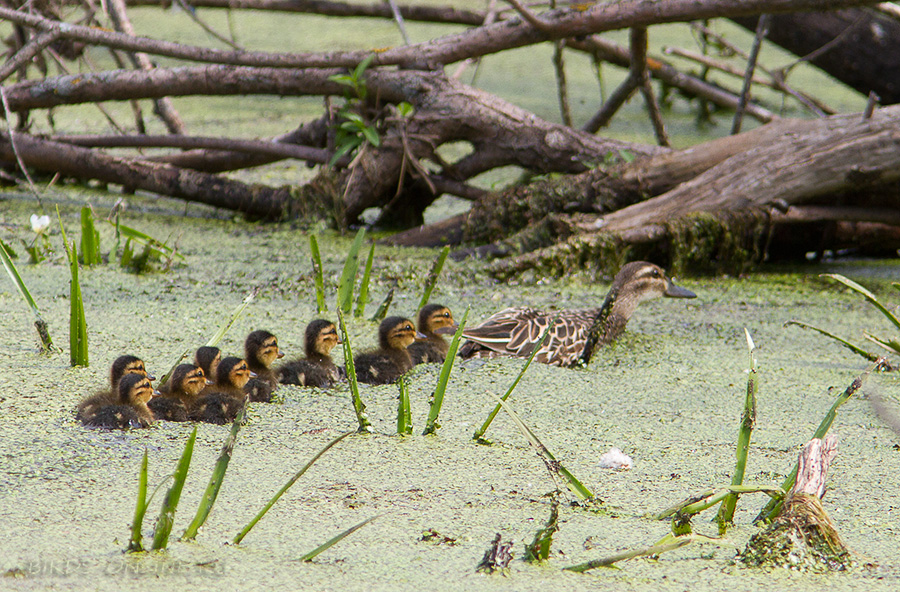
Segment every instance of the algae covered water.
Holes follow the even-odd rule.
[[[67,353],[39,355],[30,312],[7,277],[0,282],[0,449],[0,572],[3,589],[119,590],[144,588],[366,590],[594,590],[896,589],[900,584],[898,440],[866,400],[875,392],[893,406],[899,394],[896,374],[872,375],[860,395],[841,408],[832,431],[842,438],[823,502],[858,562],[852,571],[828,574],[750,569],[734,563],[735,554],[757,530],[751,521],[767,500],[761,493],[740,498],[734,528],[722,539],[578,575],[562,567],[654,544],[671,530],[651,515],[705,489],[730,482],[748,368],[745,327],[759,347],[759,416],[746,473],[747,484],[778,485],[832,403],[867,364],[813,333],[781,324],[799,319],[862,342],[864,330],[887,337],[897,334],[871,306],[818,274],[836,271],[862,282],[887,303],[900,301],[888,282],[900,278],[897,262],[851,262],[762,271],[744,278],[679,278],[679,283],[699,294],[696,300],[657,300],[641,305],[622,339],[599,353],[584,371],[533,364],[510,399],[521,417],[561,462],[597,495],[600,502],[586,508],[563,503],[549,561],[539,566],[523,562],[524,547],[548,520],[555,483],[539,457],[504,412],[486,433],[493,445],[476,445],[471,438],[524,363],[513,359],[458,363],[453,372],[436,437],[420,437],[439,368],[418,368],[410,379],[414,436],[396,436],[396,386],[361,387],[375,433],[352,435],[331,449],[292,487],[239,546],[228,544],[279,488],[332,438],[357,426],[346,386],[330,391],[282,386],[276,404],[252,404],[215,507],[195,543],[177,542],[193,515],[229,427],[202,424],[168,552],[126,555],[142,454],[148,451],[150,489],[162,485],[149,505],[144,533],[148,536],[192,425],[160,422],[148,429],[122,432],[86,429],[73,419],[80,399],[106,386],[109,364],[121,353],[138,354],[159,377],[185,352],[203,344],[251,289],[260,293],[221,343],[224,353],[241,355],[244,335],[260,327],[274,332],[289,359],[301,354],[305,324],[317,316],[307,231],[286,225],[259,226],[217,217],[205,208],[137,197],[121,221],[176,246],[185,259],[168,270],[134,275],[111,263],[80,270],[88,326],[90,367],[70,368]],[[564,279],[534,278],[503,285],[490,280],[479,262],[448,262],[431,300],[448,305],[459,318],[468,305],[473,324],[508,305],[586,307],[601,301],[610,283],[584,273]],[[50,238],[55,251],[46,262],[30,266],[18,239],[32,240],[29,216],[37,211],[32,199],[10,194],[0,206],[1,238],[19,252],[18,266],[58,345],[68,348],[69,274],[57,229]],[[368,317],[392,286],[396,291],[390,313],[413,316],[435,252],[376,247]],[[351,237],[342,238],[322,229],[318,233],[329,288],[327,318],[334,319],[334,290]],[[513,559],[505,575],[475,573],[495,534],[512,543]],[[70,239],[78,236],[78,209],[89,201],[100,218],[109,211],[111,196],[86,194],[60,205]],[[377,519],[307,564],[297,559],[344,529],[376,515]],[[375,346],[375,323],[351,317],[349,329],[356,349]],[[598,458],[615,446],[635,459],[631,471],[600,470]],[[694,518],[694,532],[715,536],[712,511]],[[113,228],[99,224],[103,253],[113,246]]]

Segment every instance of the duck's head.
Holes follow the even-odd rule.
[[[618,299],[634,300],[635,306],[642,301],[660,297],[683,298],[695,298],[696,294],[691,291],[676,285],[667,276],[662,268],[652,263],[644,261],[639,261],[626,264],[617,274],[610,290],[610,295]]]
[[[202,346],[195,352],[194,364],[203,370],[205,376],[209,379],[215,381],[216,377],[217,368],[221,360],[221,352],[218,347],[210,346]]]
[[[110,372],[110,386],[115,389],[120,381],[125,375],[132,374],[137,374],[141,376],[146,377],[150,380],[155,380],[155,378],[147,373],[144,363],[140,358],[130,355],[124,355],[119,357],[113,362]]]
[[[307,356],[317,354],[325,356],[329,356],[333,348],[341,342],[333,322],[322,319],[317,319],[309,323],[306,329],[305,336],[305,349]]]
[[[121,403],[136,406],[145,405],[152,397],[154,393],[149,377],[136,373],[127,374],[121,378],[118,384],[118,395]]]
[[[274,335],[267,331],[263,330],[257,330],[250,333],[247,337],[244,345],[245,359],[255,362],[264,367],[267,368],[277,359],[284,357],[284,353],[279,350],[277,339]]]
[[[442,334],[454,333],[458,326],[454,320],[451,311],[445,306],[437,304],[428,304],[419,311],[418,318],[418,329],[425,335]]]
[[[412,322],[408,319],[398,316],[393,316],[385,319],[379,326],[379,344],[382,349],[395,349],[404,350],[418,338],[425,338],[422,334],[417,332]]]
[[[240,389],[244,387],[251,378],[257,376],[249,368],[247,362],[243,359],[235,357],[227,357],[222,359],[218,367],[217,374],[217,384],[224,386],[231,386]]]
[[[190,364],[181,364],[177,366],[172,375],[171,382],[173,391],[179,391],[191,398],[197,396],[207,384],[207,380],[203,369],[196,365]]]

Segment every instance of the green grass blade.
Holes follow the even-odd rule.
[[[365,228],[360,228],[351,246],[347,256],[338,287],[337,300],[338,307],[343,313],[347,314],[351,313],[352,297],[355,280],[359,265],[359,251],[362,245],[365,235]]]
[[[396,288],[392,287],[385,298],[379,306],[375,313],[370,319],[374,322],[379,322],[385,318],[388,310],[392,302],[394,294],[395,289]]]
[[[560,463],[514,410],[509,402],[495,396],[498,400],[500,404],[513,420],[521,432],[544,460],[549,470],[556,472],[564,477],[568,488],[578,497],[583,501],[592,499],[595,495]]]
[[[365,520],[344,531],[336,536],[328,540],[327,542],[306,554],[301,557],[300,560],[306,562],[312,561],[317,556],[334,545],[372,521],[379,517],[381,515],[376,515]]]
[[[854,344],[838,336],[827,331],[802,322],[794,320],[786,321],[783,326],[787,327],[791,325],[813,330],[840,343],[847,348],[871,362],[875,362],[880,357],[873,353],[869,352]]]
[[[399,397],[397,421],[397,433],[400,435],[408,435],[412,433],[411,411],[410,406],[407,380],[405,376],[401,376],[397,382],[399,390]]]
[[[664,541],[650,547],[624,552],[604,558],[591,561],[576,565],[563,568],[564,570],[582,573],[600,567],[604,567],[612,565],[620,561],[631,559],[636,557],[656,555],[669,551],[674,550],[693,542],[694,537],[689,535],[682,537],[672,537],[673,540],[664,539]]]
[[[821,422],[811,439],[817,438],[822,439],[826,436],[837,415],[837,410],[845,403],[860,389],[870,373],[879,367],[882,362],[878,361],[866,369],[863,373],[854,380],[836,400]],[[768,521],[774,518],[780,513],[782,505],[781,500],[772,499],[763,509],[756,518],[755,522],[762,520]],[[789,492],[795,484],[799,466],[795,462],[794,468],[784,481],[781,487],[785,492]]]
[[[54,346],[50,337],[48,325],[43,319],[35,302],[21,277],[18,272],[4,243],[0,247],[0,258],[8,275],[15,285],[32,312],[35,318],[34,323],[41,341],[42,352],[49,352],[54,350]]]
[[[745,332],[749,354],[749,375],[747,384],[744,408],[741,419],[736,450],[736,462],[731,485],[742,485],[749,453],[749,448],[751,436],[757,417],[757,404],[758,384],[756,350],[755,345],[749,333],[745,327]],[[732,524],[738,498],[737,493],[730,493],[723,501],[717,516],[718,527],[720,535],[724,533],[728,525]]]
[[[549,559],[553,536],[559,529],[558,520],[558,508],[559,504],[557,496],[553,496],[551,503],[551,514],[545,526],[537,531],[531,544],[526,545],[525,561],[532,562],[541,562]]]
[[[374,253],[374,242],[370,248],[359,289],[357,300],[357,304],[354,316],[358,318],[364,316],[366,304],[369,302],[369,285],[371,270],[373,265]]]
[[[71,278],[70,283],[70,366],[88,366],[88,359],[87,329],[80,286],[78,278],[78,259],[74,241],[70,244],[67,238],[57,206],[57,216],[70,267]]]
[[[676,514],[680,514],[687,517],[701,512],[718,504],[731,493],[743,494],[752,493],[764,493],[774,499],[779,500],[784,497],[785,493],[781,487],[761,485],[762,486],[731,485],[704,491],[668,508],[652,517],[656,520],[664,520]]]
[[[216,347],[227,332],[231,328],[247,307],[255,298],[259,291],[259,288],[254,288],[232,312],[227,322],[221,325],[216,332],[205,345],[212,347]]]
[[[93,213],[90,207],[84,206],[81,210],[81,250],[84,265],[89,266],[102,263],[102,257],[100,251],[100,242],[99,233],[96,229],[94,223]]]
[[[269,502],[264,507],[244,528],[233,540],[233,544],[239,544],[249,532],[289,488],[328,450],[354,432],[345,432],[330,442],[321,450],[277,492]]]
[[[437,421],[442,405],[445,392],[456,357],[459,345],[466,323],[470,308],[468,306],[452,339],[438,379],[434,393],[431,400],[430,409],[423,435],[434,434],[440,426]]]
[[[142,531],[143,521],[147,507],[146,493],[147,495],[148,467],[148,453],[145,448],[139,475],[138,494],[132,526],[131,536],[127,552],[139,552],[143,551],[142,540]]]
[[[880,311],[891,322],[900,330],[900,320],[882,304],[878,300],[874,294],[859,284],[839,274],[823,274],[823,277],[828,277],[840,282],[863,296]]]
[[[346,373],[351,394],[351,398],[359,426],[359,432],[369,433],[373,430],[367,417],[366,406],[361,399],[354,365],[352,347],[342,311],[338,308],[339,329],[341,334]]]
[[[183,453],[177,465],[173,478],[173,482],[166,494],[155,529],[152,546],[152,550],[158,550],[165,549],[174,524],[174,518],[190,465],[198,427],[195,426],[185,445]]]
[[[867,339],[889,351],[896,354],[900,354],[900,341],[893,339],[887,339],[887,340],[869,334],[865,334],[866,339]]]
[[[169,258],[178,258],[183,260],[184,256],[179,253],[172,247],[144,233],[120,223],[117,221],[108,220],[108,223],[116,227],[119,233],[127,239],[156,251],[162,256]]]
[[[203,495],[195,517],[182,536],[181,540],[194,540],[199,530],[207,519],[215,502],[224,479],[233,451],[239,431],[244,420],[247,405],[245,400],[245,404],[234,420],[231,430],[223,446],[206,489]]]
[[[428,304],[432,292],[437,282],[439,276],[450,250],[450,246],[445,246],[441,251],[434,263],[427,277],[423,294],[417,309],[419,310]]]
[[[317,311],[319,315],[327,312],[327,308],[325,296],[324,277],[323,268],[317,238],[314,234],[310,234],[309,239],[316,293],[317,305]]]
[[[532,362],[536,354],[543,344],[555,322],[557,318],[554,318],[542,335],[533,350],[531,354],[515,379],[505,394],[501,397],[501,401],[506,401],[514,390]],[[473,439],[477,441],[481,441],[486,431],[494,419],[501,409],[501,404],[498,403],[480,428],[473,434]]]

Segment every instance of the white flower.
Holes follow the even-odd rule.
[[[34,232],[40,234],[44,232],[50,225],[50,217],[46,215],[39,216],[33,213],[30,218],[31,226]]]

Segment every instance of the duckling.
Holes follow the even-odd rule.
[[[149,379],[145,376],[135,373],[125,374],[119,381],[117,388],[118,401],[89,411],[81,419],[85,426],[113,429],[142,428],[148,427],[154,420],[153,415],[147,405],[154,393]]]
[[[342,372],[333,362],[330,354],[334,347],[341,343],[334,323],[320,318],[309,323],[305,332],[305,347],[306,357],[284,364],[280,369],[280,383],[323,388],[329,388],[339,381],[343,379]]]
[[[189,421],[189,410],[200,393],[205,388],[209,382],[206,378],[203,369],[193,364],[180,364],[175,369],[168,383],[168,389],[160,396],[154,397],[148,404],[156,419],[164,419],[170,421],[182,422]]]
[[[598,308],[547,312],[525,307],[511,308],[498,312],[477,327],[465,330],[463,334],[468,340],[460,349],[460,356],[465,358],[501,355],[528,357],[546,328],[556,317],[556,322],[534,359],[540,362],[565,367],[588,364],[595,350],[614,341],[622,332],[640,302],[658,297],[695,298],[696,294],[673,283],[658,265],[640,261],[627,264],[617,274],[602,306]]]
[[[258,330],[250,333],[245,341],[245,359],[251,371],[256,374],[256,378],[251,379],[246,385],[244,390],[250,397],[250,401],[259,402],[271,402],[273,393],[279,382],[277,373],[271,369],[272,362],[285,356],[279,349],[277,339],[273,334],[264,330]]]
[[[219,348],[212,346],[202,346],[195,351],[194,364],[202,369],[206,378],[212,382],[216,382],[216,370],[221,360],[221,352]]]
[[[143,361],[138,357],[131,355],[124,355],[117,358],[110,367],[110,388],[96,393],[84,399],[78,406],[76,410],[76,419],[82,420],[86,417],[95,414],[101,407],[115,404],[119,401],[118,385],[122,377],[131,373],[146,377],[151,381],[156,380],[154,376],[148,374]]]
[[[188,410],[190,420],[200,421],[208,423],[223,424],[233,422],[240,410],[244,408],[246,395],[244,389],[250,378],[256,375],[250,371],[246,361],[236,357],[226,357],[218,364],[216,383],[203,389]]]
[[[416,338],[425,338],[422,334],[418,333],[409,319],[397,316],[393,316],[385,319],[379,326],[379,349],[357,355],[354,359],[354,363],[357,379],[361,382],[372,384],[387,384],[395,381],[412,367],[413,363],[407,348]]]
[[[430,304],[420,309],[418,317],[418,330],[427,337],[423,340],[418,340],[407,348],[412,358],[414,364],[429,363],[443,363],[449,350],[449,345],[441,335],[455,332],[458,326],[454,320],[451,312],[446,306],[435,304]]]

